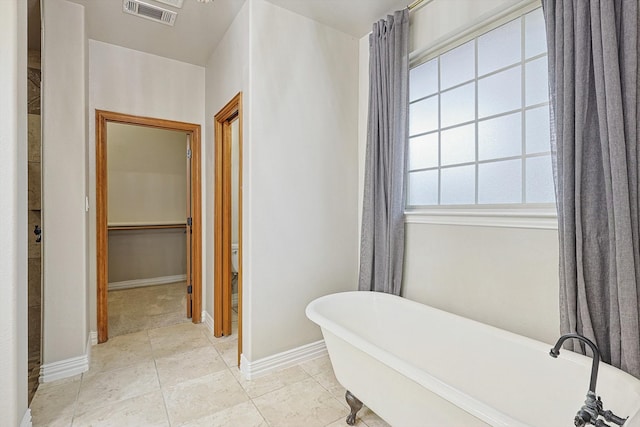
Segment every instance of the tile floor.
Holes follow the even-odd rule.
[[[203,324],[180,323],[176,325],[148,330],[112,338],[107,343],[92,347],[90,370],[73,378],[42,384],[36,393],[31,406],[34,427],[48,426],[81,427],[212,426],[333,427],[346,426],[345,418],[349,411],[344,398],[345,391],[335,379],[328,356],[322,357],[249,381],[244,380],[235,365],[237,342],[236,335],[219,339],[214,338]],[[382,427],[388,425],[367,408],[362,408],[357,425],[363,427]]]
[[[144,330],[190,321],[186,316],[186,281],[175,283],[120,290],[112,290],[108,292],[108,308],[109,336],[114,337]]]

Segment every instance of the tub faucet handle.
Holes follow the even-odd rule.
[[[628,417],[627,418],[623,418],[619,417],[612,412],[611,410],[606,410],[601,413],[602,417],[607,421],[613,422],[619,426],[622,426],[626,421]]]
[[[574,425],[577,427],[583,427],[590,424],[596,427],[612,427],[608,424],[605,421],[614,423],[619,426],[622,426],[627,420],[614,415],[612,411],[603,409],[603,403],[600,397],[589,391],[584,405],[580,409],[574,419]],[[604,421],[601,419],[598,417],[603,417]]]

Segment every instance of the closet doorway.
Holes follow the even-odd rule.
[[[183,311],[173,316],[182,319],[191,318],[193,323],[201,323],[201,214],[200,125],[96,110],[96,213],[97,279],[97,318],[98,342],[103,343],[109,339],[109,288],[141,288],[123,292],[158,292],[159,286],[146,286],[150,284],[177,282],[164,287],[158,296],[159,301],[177,297],[178,305],[182,299]],[[140,247],[152,248],[155,253],[131,255],[127,252],[136,246],[137,242],[142,242]],[[148,268],[163,277],[150,277],[144,262],[157,266]],[[156,252],[161,246],[150,242],[169,242],[167,247]],[[110,249],[118,267],[110,266]],[[128,275],[136,276],[136,280],[121,280]],[[127,325],[119,325],[117,329],[126,331]],[[158,316],[158,320],[171,321],[164,316]]]
[[[242,198],[242,94],[238,93],[214,118],[215,134],[215,192],[214,227],[214,336],[219,337],[233,335],[235,319],[237,318],[238,348],[238,366],[242,349]]]

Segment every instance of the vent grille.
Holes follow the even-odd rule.
[[[173,26],[178,13],[135,0],[124,0],[123,5],[123,12],[161,23],[166,25]]]

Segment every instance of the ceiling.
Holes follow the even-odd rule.
[[[407,7],[414,0],[266,0],[271,3],[305,16],[358,38],[362,37],[370,32],[374,22],[397,10]]]
[[[210,3],[200,3],[195,0],[184,0],[183,8],[179,9],[151,0],[142,0],[148,3],[179,12],[174,26],[170,27],[121,12],[123,0],[68,0],[85,6],[88,38],[198,65],[205,65],[211,54],[246,0],[215,0]],[[358,38],[368,33],[373,23],[390,12],[407,6],[410,0],[266,0],[274,4],[310,18]],[[38,28],[39,0],[29,0],[30,29]],[[30,34],[30,48],[39,49],[39,38],[37,32]]]

